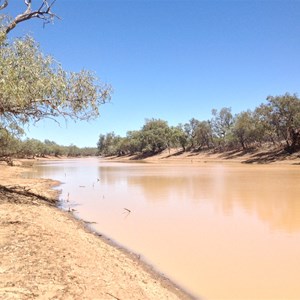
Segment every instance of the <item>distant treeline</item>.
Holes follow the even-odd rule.
[[[74,145],[66,146],[62,146],[52,141],[46,140],[42,142],[36,139],[27,139],[23,141],[7,133],[2,132],[0,136],[0,159],[8,157],[29,158],[55,156],[57,157],[62,156],[76,157],[83,156],[95,156],[99,150],[95,146],[94,148],[88,147],[80,148]]]
[[[294,94],[285,93],[287,94],[280,96],[269,96],[266,103],[260,105],[253,110],[243,111],[235,115],[232,114],[231,108],[225,107],[219,110],[213,109],[211,118],[208,120],[199,120],[192,118],[189,122],[175,126],[169,126],[167,121],[159,119],[148,119],[140,130],[128,131],[125,137],[118,136],[113,132],[105,134],[100,134],[97,145],[100,154],[104,156],[118,155],[151,154],[156,154],[166,149],[182,147],[182,151],[199,151],[203,149],[215,149],[219,151],[224,151],[234,149],[242,149],[246,150],[250,148],[259,147],[266,143],[272,144],[275,146],[281,146],[291,153],[299,150],[300,142],[300,99]]]

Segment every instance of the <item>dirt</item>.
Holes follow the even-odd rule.
[[[59,183],[44,179],[23,179],[21,175],[25,168],[0,165],[0,299],[134,299],[193,299],[193,297],[165,278],[143,262],[135,255],[110,243],[104,238],[88,230],[83,222],[74,218],[71,213],[61,211],[56,206],[57,191],[50,189]]]
[[[257,164],[277,164],[300,165],[300,151],[291,154],[287,152],[281,147],[266,147],[268,146],[257,149],[237,150],[218,152],[213,150],[189,151],[184,152],[180,149],[175,149],[165,150],[158,154],[145,156],[141,155],[131,155],[106,157],[105,160],[130,162],[131,161],[137,161],[162,164],[194,164],[201,165],[207,163],[234,163]]]

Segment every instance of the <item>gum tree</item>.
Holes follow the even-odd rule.
[[[151,154],[155,154],[160,152],[168,148],[169,139],[170,135],[170,129],[167,122],[163,120],[159,119],[147,119],[144,125],[141,130],[142,142],[145,146],[143,150],[146,153],[151,152]]]
[[[199,120],[193,118],[191,119],[190,119],[188,123],[184,124],[184,129],[185,133],[188,138],[189,146],[190,149],[193,149],[195,145],[195,141],[197,128],[199,124]]]
[[[226,145],[226,140],[229,134],[234,120],[231,112],[231,108],[224,107],[219,112],[217,109],[213,109],[212,112],[213,117],[211,121],[212,126],[214,134],[214,139],[221,149],[222,148]]]
[[[208,121],[200,121],[198,124],[198,125],[195,132],[195,139],[197,143],[197,147],[201,150],[204,146],[205,147],[208,149],[212,147],[213,145],[213,133],[211,123]]]
[[[288,150],[294,151],[297,146],[298,146],[300,138],[300,100],[296,94],[291,94],[287,93],[280,96],[271,96],[267,97],[268,105],[271,109],[271,120],[272,124],[276,130],[279,139],[284,139]]]
[[[77,73],[72,72],[68,73],[50,56],[43,55],[37,43],[30,36],[25,38],[17,39],[10,43],[3,43],[0,48],[0,126],[10,132],[14,129],[31,121],[36,122],[44,118],[54,118],[60,116],[77,120],[88,120],[99,116],[99,106],[109,100],[111,90],[109,86],[100,83],[96,78],[92,72],[83,70]]]
[[[235,118],[235,119],[232,130],[233,135],[237,140],[240,144],[243,149],[244,150],[248,148],[251,144],[255,142],[257,135],[257,129],[255,121],[253,114],[253,112],[249,110],[239,113]]]
[[[44,55],[41,51],[39,45],[33,38],[28,36],[11,40],[6,36],[20,23],[35,18],[41,19],[45,22],[49,22],[58,17],[51,11],[55,1],[36,1],[37,8],[33,8],[31,0],[24,0],[25,11],[15,17],[11,17],[4,14],[0,14],[0,137],[9,133],[15,135],[22,134],[22,127],[28,123],[34,123],[45,118],[55,119],[58,117],[70,118],[76,120],[89,120],[95,118],[99,115],[99,106],[104,103],[110,100],[111,86],[104,84],[97,79],[93,72],[85,70],[78,72],[67,72],[62,67],[55,59],[48,55]],[[0,0],[0,12],[5,11],[5,8],[9,5],[10,1],[6,0]]]

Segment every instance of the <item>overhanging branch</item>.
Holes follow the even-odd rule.
[[[15,17],[4,29],[5,34],[7,34],[12,30],[20,23],[34,18],[38,18],[44,20],[45,23],[48,23],[52,21],[56,18],[60,19],[57,15],[52,12],[51,10],[56,0],[49,1],[47,0],[43,0],[41,5],[40,6],[37,10],[32,10],[32,0],[24,0],[24,2],[26,6],[26,10],[22,13]],[[1,10],[8,6],[9,2],[8,0],[4,0],[4,3],[0,6],[0,10]],[[1,4],[2,0],[0,0]]]
[[[8,4],[8,2],[9,1],[5,0],[3,4],[0,5],[0,10],[4,9]],[[2,0],[0,2],[1,4]]]

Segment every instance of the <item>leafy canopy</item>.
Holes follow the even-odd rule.
[[[0,45],[0,127],[10,131],[31,121],[36,122],[44,118],[54,118],[60,116],[77,120],[88,120],[99,116],[99,106],[110,99],[111,91],[111,87],[98,81],[92,72],[84,70],[77,73],[73,72],[68,73],[50,56],[44,55],[40,50],[38,43],[33,40],[33,38],[26,36],[27,37],[15,39],[13,42],[3,41]]]
[[[10,41],[7,37],[8,33],[15,28],[17,24],[35,18],[42,19],[45,23],[49,22],[58,17],[52,12],[52,8],[56,0],[40,0],[35,2],[33,7],[32,0],[24,0],[24,11],[14,17],[9,16],[6,14],[0,14],[0,139],[3,131],[14,134],[20,132],[23,125],[30,122],[36,122],[44,118],[55,118],[60,116],[77,120],[87,120],[95,118],[99,115],[99,106],[110,99],[111,91],[111,87],[100,82],[92,72],[84,70],[77,72],[68,72],[63,69],[61,65],[50,56],[44,55],[41,51],[37,42],[32,38],[28,36]],[[0,11],[5,10],[10,3],[10,0],[0,0]]]

